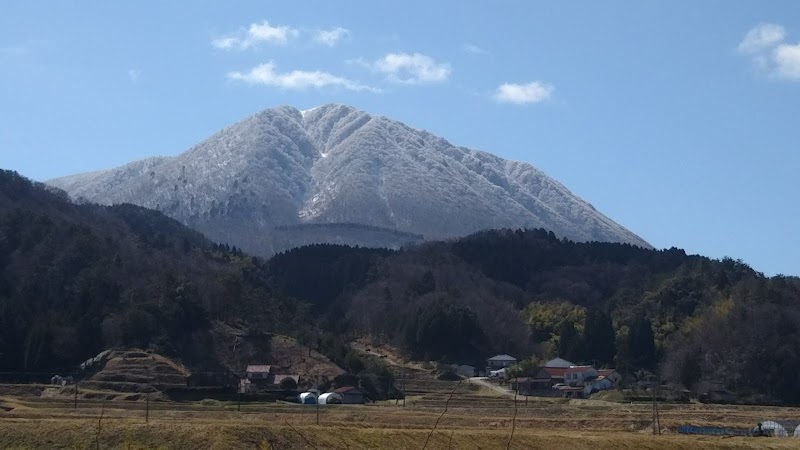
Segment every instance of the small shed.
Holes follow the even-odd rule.
[[[335,404],[343,404],[343,396],[335,392],[330,392],[322,394],[318,397],[318,404],[322,405]]]
[[[246,378],[241,378],[239,384],[238,392],[242,394],[251,394],[256,392],[257,388],[250,380]]]
[[[355,387],[350,386],[346,386],[335,390],[334,393],[341,395],[343,404],[363,404],[365,401],[365,397],[363,391]]]
[[[317,395],[311,392],[304,392],[298,395],[298,399],[299,403],[304,404],[317,404]]]
[[[470,365],[459,365],[454,367],[454,370],[457,375],[464,377],[472,377],[476,376],[476,368]]]

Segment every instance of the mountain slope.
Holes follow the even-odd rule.
[[[383,230],[380,239],[364,239],[361,230],[321,226],[304,235],[299,243],[327,242],[392,247],[420,240],[419,234],[428,239],[461,236],[486,228],[545,228],[571,240],[621,242],[650,247],[645,241],[605,216],[563,186],[529,164],[504,160],[488,153],[453,146],[444,139],[384,117],[377,117],[344,105],[327,105],[305,111],[284,107],[265,110],[223,130],[177,157],[140,160],[115,169],[60,178],[48,182],[75,197],[104,204],[127,202],[156,209],[199,230],[214,240],[231,243],[257,254],[268,255],[298,245],[298,241],[288,239],[275,228],[307,224],[359,224]]]
[[[219,320],[247,318],[248,324],[266,331],[288,332],[297,329],[305,319],[296,301],[277,299],[269,295],[266,279],[252,274],[261,262],[236,252],[230,252],[211,243],[199,233],[160,213],[129,204],[110,206],[70,203],[65,193],[39,183],[34,183],[12,172],[0,171],[0,366],[5,371],[34,371],[65,370],[107,348],[116,346],[150,348],[171,356],[178,356],[190,366],[211,370],[219,368],[217,357],[207,349],[220,336],[212,330],[212,324]]]

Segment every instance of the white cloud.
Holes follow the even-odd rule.
[[[314,41],[331,47],[335,46],[338,42],[349,35],[350,35],[350,31],[347,28],[337,27],[329,30],[316,30],[314,37]]]
[[[139,79],[142,73],[143,72],[139,69],[129,69],[128,71],[128,75],[132,83],[136,83]]]
[[[784,43],[786,33],[784,27],[776,24],[763,23],[749,30],[737,48],[739,52],[750,56],[756,71],[769,77],[800,81],[800,43],[793,45]]]
[[[257,65],[248,72],[231,72],[227,74],[228,78],[238,81],[242,81],[251,84],[257,84],[293,90],[304,90],[310,88],[316,88],[337,87],[355,91],[380,92],[380,89],[361,84],[357,82],[322,71],[303,71],[297,70],[284,73],[275,72],[275,66],[273,62]]]
[[[212,46],[218,49],[227,50],[245,50],[256,47],[264,43],[281,44],[285,44],[291,39],[295,38],[300,34],[297,29],[287,26],[276,26],[270,25],[266,20],[261,23],[253,23],[245,30],[243,29],[235,33],[220,37],[212,41]]]
[[[796,45],[782,44],[775,48],[772,54],[774,64],[774,73],[777,77],[793,80],[800,80],[800,42]]]
[[[493,95],[494,99],[499,102],[506,103],[523,104],[538,103],[550,99],[554,90],[554,86],[537,81],[524,84],[506,83],[499,86]]]
[[[785,36],[785,29],[781,25],[766,23],[761,23],[747,32],[744,38],[737,47],[738,51],[747,54],[754,54],[768,49],[783,41]]]
[[[438,63],[431,57],[418,53],[409,54],[407,53],[390,53],[371,64],[359,59],[354,62],[382,73],[386,75],[389,81],[408,84],[420,84],[442,82],[447,80],[452,70],[450,64],[446,63]]]
[[[476,45],[472,44],[465,44],[461,47],[465,52],[475,54],[487,54],[490,53],[486,50]]]

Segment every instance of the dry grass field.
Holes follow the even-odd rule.
[[[316,407],[285,403],[244,403],[238,412],[236,403],[208,401],[188,403],[150,402],[149,421],[145,422],[145,402],[80,398],[77,410],[73,409],[72,400],[57,388],[29,389],[6,387],[0,397],[0,448],[29,449],[256,449],[262,448],[279,449],[423,449],[696,449],[798,448],[800,440],[795,438],[734,438],[686,436],[674,433],[675,426],[683,424],[745,428],[767,419],[800,419],[800,409],[792,408],[681,404],[661,405],[661,436],[653,436],[651,406],[646,404],[625,404],[592,400],[541,399],[514,400],[483,387],[461,383],[427,380],[409,380],[407,388],[415,393],[406,400],[406,407],[396,406],[394,401],[363,405],[324,406],[319,408],[319,426]],[[447,412],[442,414],[451,391]],[[513,438],[507,447],[513,429]]]

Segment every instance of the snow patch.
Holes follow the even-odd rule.
[[[305,119],[307,115],[308,114],[320,108],[320,106],[319,106],[308,109],[300,111],[302,118]]]

